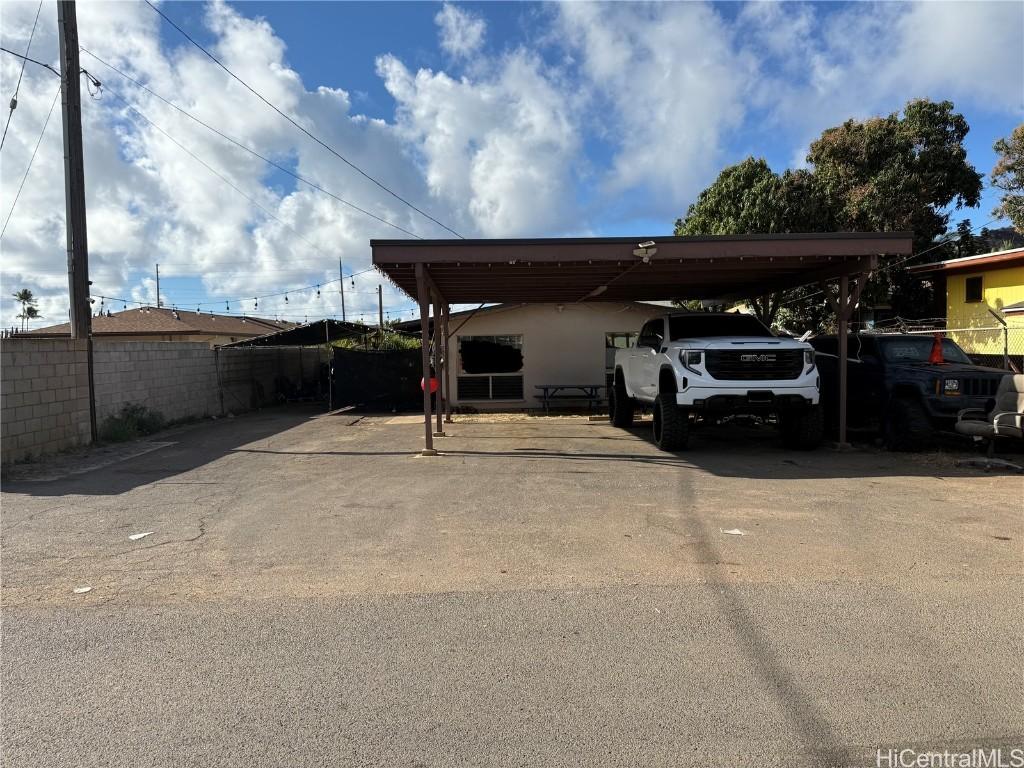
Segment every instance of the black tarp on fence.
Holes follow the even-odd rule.
[[[397,411],[422,409],[421,370],[421,354],[420,349],[382,351],[335,348],[333,361],[334,371],[334,407],[350,405],[376,410]]]

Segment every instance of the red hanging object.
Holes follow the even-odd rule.
[[[931,364],[941,364],[945,362],[944,360],[942,343],[943,339],[943,334],[939,333],[934,333],[933,343],[928,362]]]
[[[437,392],[438,388],[438,381],[436,377],[430,377],[430,393],[432,394]],[[424,381],[421,377],[421,389],[422,391],[425,387]]]

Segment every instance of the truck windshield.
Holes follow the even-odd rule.
[[[692,313],[694,314],[673,316],[669,318],[669,331],[671,341],[688,338],[699,338],[733,336],[771,337],[773,334],[756,318],[750,315],[737,313],[724,314],[710,314]]]
[[[898,338],[878,339],[883,355],[888,362],[905,362],[924,363],[928,362],[933,345],[933,336],[899,336]],[[970,364],[972,360],[951,340],[945,338],[942,343],[944,361]]]

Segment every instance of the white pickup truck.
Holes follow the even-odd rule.
[[[614,382],[609,398],[611,424],[622,427],[631,426],[638,403],[653,407],[654,439],[659,448],[669,451],[685,449],[693,420],[712,420],[733,414],[776,415],[786,447],[809,450],[821,444],[823,421],[819,397],[820,383],[812,346],[804,342],[773,335],[755,316],[745,314],[691,312],[667,315],[645,323],[634,346],[616,351]]]

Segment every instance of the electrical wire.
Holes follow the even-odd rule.
[[[14,112],[17,107],[17,100],[26,66],[28,62],[27,58],[23,58],[21,68],[14,92],[10,104],[8,118],[4,128],[3,134],[0,138],[0,149],[2,149],[4,143],[13,117]],[[40,0],[30,34],[26,48],[25,55],[27,57],[30,51],[42,6],[42,0]]]
[[[172,108],[225,140],[293,178],[353,209],[379,222],[417,239],[422,239],[420,236],[347,200],[254,150],[197,117],[111,64],[107,62],[84,47],[80,47],[81,51]]]
[[[307,136],[351,168],[381,189],[410,208],[460,239],[464,239],[463,236],[428,213],[419,208],[372,176],[315,135],[249,85],[180,27],[149,0],[145,0],[146,4],[197,48],[235,80],[282,117]]]
[[[57,76],[61,78],[61,73],[50,65],[43,62],[11,50],[0,45],[0,51],[13,55],[19,58],[42,67],[48,70]]]
[[[252,197],[174,138],[171,134],[156,124],[118,93],[108,87],[106,90],[123,103],[132,111],[183,151],[203,166],[268,216],[277,221],[290,230],[303,242],[315,251],[327,258],[320,249],[307,239],[290,224],[279,217]]]
[[[952,242],[957,242],[960,238],[948,238],[937,244],[917,253],[911,255],[899,261],[891,263],[873,271],[873,274],[879,274],[887,271],[918,257],[948,245]],[[818,295],[823,295],[825,291],[820,290],[781,303],[779,307],[789,306],[796,303],[801,302]],[[984,223],[970,228],[970,232],[982,229],[1000,220],[996,218]]]
[[[40,133],[17,191],[3,228],[0,232],[0,239],[3,238],[29,174],[49,121],[53,111],[61,92],[61,87],[58,86]]]

